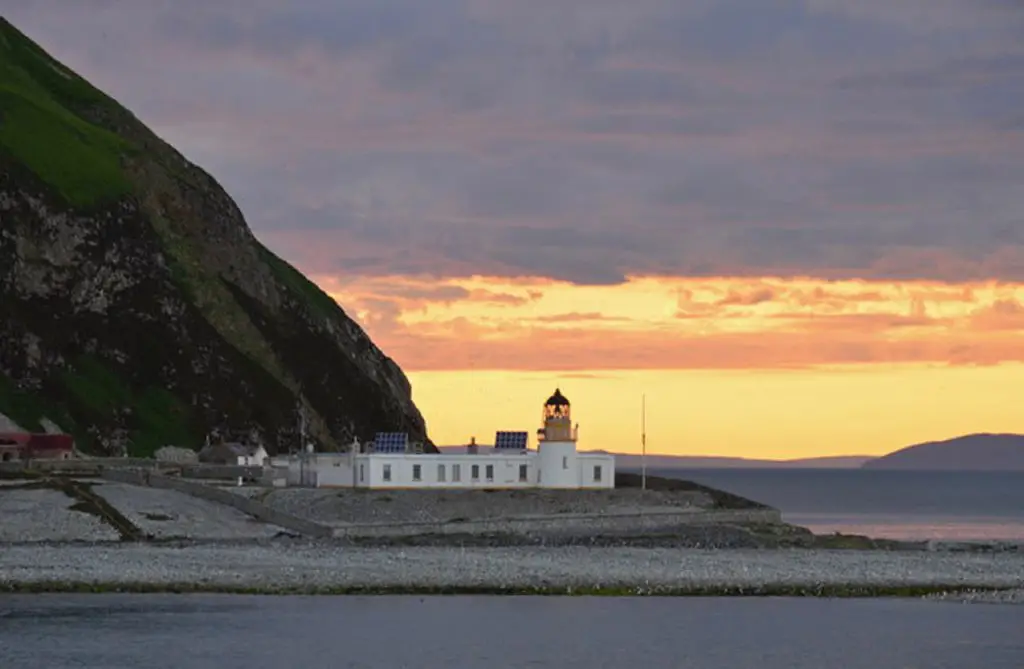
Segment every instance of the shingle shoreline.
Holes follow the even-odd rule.
[[[61,491],[34,486],[18,489],[10,485],[0,496],[7,512],[0,538],[0,592],[145,592],[513,594],[696,595],[751,596],[934,596],[979,601],[1020,602],[1024,586],[1024,551],[859,550],[846,539],[827,550],[807,531],[782,524],[711,523],[586,532],[580,532],[578,508],[559,506],[568,525],[548,532],[501,532],[500,510],[525,499],[491,495],[483,519],[495,531],[313,539],[282,536],[276,527],[257,522],[238,510],[171,491],[107,482],[93,489],[145,530],[146,541],[121,541],[91,515],[68,508],[74,501]],[[289,492],[268,501],[322,522],[334,518],[338,528],[357,518],[385,525],[403,522],[456,525],[473,497],[435,497],[433,505],[422,504],[429,499],[305,492]],[[602,509],[611,518],[636,511],[636,501],[627,493],[610,497],[617,508]],[[698,515],[713,512],[692,497],[694,504],[678,504],[675,511]],[[667,495],[663,506],[648,517],[671,520]],[[784,548],[788,540],[801,547]]]
[[[874,596],[919,596],[925,594],[1024,588],[1024,554],[996,554],[812,550],[712,550],[649,548],[522,547],[476,548],[432,547],[398,548],[362,548],[328,542],[275,541],[259,543],[154,545],[133,543],[105,544],[8,545],[0,553],[0,591],[248,592],[252,593],[595,594]]]

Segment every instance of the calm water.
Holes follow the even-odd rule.
[[[4,669],[60,669],[86,667],[109,669],[251,669],[300,667],[418,669],[449,667],[529,668],[682,667],[689,669],[817,669],[962,668],[1019,669],[1024,665],[1024,607],[1009,605],[966,605],[908,600],[484,597],[318,597],[289,597],[105,595],[79,596],[0,596],[0,666]]]
[[[817,532],[843,531],[892,538],[966,540],[1024,540],[1024,472],[950,472],[851,470],[823,470],[692,469],[651,471],[661,475],[685,478],[735,493],[779,508],[787,521],[808,527]]]

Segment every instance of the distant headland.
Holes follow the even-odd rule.
[[[854,455],[777,460],[732,457],[647,455],[647,466],[652,469],[693,469],[732,468],[781,469],[837,469],[983,471],[1024,471],[1024,435],[1004,433],[976,433],[944,440],[927,442],[911,445],[882,456]],[[642,466],[640,454],[615,454],[619,469],[636,469]]]
[[[977,433],[946,440],[928,442],[912,445],[883,456],[866,461],[860,467],[867,469],[893,469],[983,471],[987,470],[1006,471],[1024,471],[1024,435],[1008,434]]]

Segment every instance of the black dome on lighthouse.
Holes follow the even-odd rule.
[[[568,407],[570,404],[567,398],[561,394],[560,389],[556,388],[554,394],[549,398],[545,404],[545,406],[552,407]]]

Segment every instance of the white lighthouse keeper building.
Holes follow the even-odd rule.
[[[422,446],[410,442],[406,433],[378,433],[373,441],[365,444],[354,443],[347,453],[303,453],[296,456],[277,459],[271,466],[284,470],[279,476],[286,484],[319,487],[464,489],[469,488],[555,488],[576,489],[613,488],[615,480],[615,460],[613,455],[605,453],[579,453],[577,449],[578,427],[572,424],[570,402],[557,388],[542,409],[542,428],[537,430],[537,449],[532,451],[528,445],[529,431],[497,431],[493,445],[479,445],[474,442],[465,447],[446,447],[439,453],[424,453]]]

